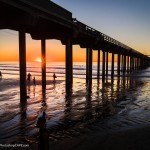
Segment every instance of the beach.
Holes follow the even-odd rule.
[[[46,89],[43,92],[41,85],[40,72],[38,72],[38,66],[29,65],[28,73],[31,70],[32,75],[36,76],[36,85],[34,85],[32,80],[31,83],[27,83],[27,92],[28,98],[26,104],[20,103],[19,90],[19,81],[17,69],[15,64],[15,69],[11,68],[6,69],[5,73],[3,70],[3,78],[0,82],[0,143],[5,144],[29,144],[29,147],[23,149],[37,149],[38,143],[38,132],[39,130],[36,126],[36,122],[39,115],[44,111],[48,117],[46,127],[49,133],[49,143],[50,149],[55,150],[64,148],[67,150],[92,149],[96,150],[101,149],[129,149],[138,150],[149,149],[149,141],[150,137],[149,132],[150,128],[150,97],[149,99],[150,83],[149,76],[150,72],[150,68],[127,75],[124,77],[120,76],[120,78],[114,76],[114,80],[111,80],[109,76],[106,82],[102,85],[101,78],[99,86],[97,84],[96,75],[96,71],[93,69],[93,83],[91,92],[86,90],[85,75],[85,68],[84,64],[77,64],[74,69],[75,74],[73,86],[73,91],[70,97],[66,97],[65,92],[65,79],[64,74],[62,74],[64,67],[59,65],[51,66],[58,76],[55,84],[52,79],[52,73],[48,69],[48,77]],[[79,68],[84,71],[79,73]],[[32,68],[36,68],[33,72]],[[92,67],[96,69],[96,66]],[[2,66],[7,66],[3,64]]]
[[[82,136],[73,138],[72,139],[68,139],[62,140],[64,141],[50,143],[50,149],[53,150],[60,150],[63,148],[65,148],[65,150],[85,150],[83,149],[90,150],[146,150],[150,149],[150,125],[149,127],[145,127],[130,129],[112,133],[108,133],[102,134],[99,132],[97,132]]]

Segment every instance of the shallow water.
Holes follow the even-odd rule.
[[[136,71],[129,76],[117,78],[116,76],[112,82],[108,77],[107,83],[103,84],[100,82],[99,87],[97,84],[97,80],[93,79],[92,91],[87,93],[85,81],[85,64],[74,64],[74,74],[75,72],[73,87],[73,92],[71,97],[65,97],[64,64],[57,64],[48,66],[48,79],[46,91],[43,91],[40,82],[40,73],[39,66],[32,63],[28,65],[28,72],[32,70],[32,75],[36,76],[37,85],[27,84],[27,93],[29,98],[25,104],[20,103],[19,91],[18,64],[14,63],[1,63],[0,68],[3,74],[3,78],[0,82],[0,143],[16,143],[16,141],[27,142],[32,143],[37,142],[37,137],[38,129],[35,127],[37,118],[44,110],[48,114],[47,128],[50,133],[50,139],[52,141],[87,133],[93,131],[108,132],[122,130],[128,128],[134,128],[138,126],[146,126],[150,124],[150,99],[149,95],[150,87],[150,68],[140,71]],[[55,85],[52,81],[52,74],[55,70],[58,77]],[[96,65],[94,65],[93,78],[96,78]]]

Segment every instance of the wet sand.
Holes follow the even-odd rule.
[[[21,143],[19,142],[24,143],[28,142],[25,139],[28,134],[29,138],[37,133],[37,128],[35,127],[36,121],[36,119],[45,108],[47,108],[47,104],[45,107],[44,103],[45,105],[44,98],[45,100],[44,94],[41,87],[41,81],[37,80],[36,82],[36,86],[33,85],[33,82],[29,83],[27,83],[27,94],[29,97],[26,104],[22,103],[20,103],[19,82],[19,80],[9,79],[2,79],[0,83],[0,144]],[[46,91],[49,92],[54,90],[56,86],[65,81],[61,80],[57,80],[55,84],[54,84],[52,80],[48,80],[47,83],[47,87]],[[34,140],[33,138],[32,141]]]
[[[50,149],[53,150],[60,150],[63,148],[65,148],[65,150],[146,150],[150,149],[150,126],[148,127],[144,127],[140,128],[132,129],[125,130],[114,133],[108,133],[104,134],[98,133],[93,133],[86,135],[78,137],[76,137],[71,139],[67,139],[63,140],[64,141],[50,143]]]
[[[147,107],[145,106],[149,103],[143,103],[138,100],[133,103],[127,96],[123,101],[123,97],[121,96],[122,101],[118,102],[118,104],[114,107],[112,102],[108,103],[107,102],[107,106],[110,110],[107,109],[107,114],[104,110],[106,116],[109,111],[109,115],[115,115],[109,117],[108,120],[102,119],[105,122],[96,122],[96,126],[93,126],[95,118],[85,118],[90,116],[92,103],[95,109],[93,110],[98,114],[95,117],[101,116],[101,112],[96,112],[96,110],[101,108],[101,104],[100,107],[94,105],[96,101],[99,97],[98,98],[95,92],[93,95],[93,100],[89,103],[82,102],[82,99],[88,102],[88,98],[82,84],[80,82],[78,86],[79,87],[80,83],[82,90],[78,89],[72,97],[72,104],[74,101],[74,108],[67,104],[66,108],[67,112],[65,112],[64,121],[76,119],[76,124],[74,128],[69,129],[69,125],[66,129],[65,127],[59,134],[59,129],[55,134],[55,130],[51,133],[50,134],[50,140],[49,142],[50,146],[50,150],[60,150],[64,147],[67,150],[82,150],[87,149],[92,150],[106,149],[110,150],[112,149],[125,150],[129,149],[130,150],[137,150],[137,149],[141,150],[149,148],[150,132],[150,127],[147,127],[149,125],[149,119],[146,120],[146,117],[149,112],[149,106]],[[32,131],[30,131],[33,135],[38,132],[34,126],[36,118],[40,112],[38,112],[38,109],[43,109],[41,103],[37,103],[34,99],[39,98],[41,96],[38,94],[42,92],[40,86],[37,86],[36,93],[34,98],[32,91],[33,85],[27,91],[31,98],[28,101],[28,105],[27,114],[29,114],[25,120],[23,119],[22,123],[26,121],[26,124],[31,124]],[[127,91],[121,92],[121,95],[128,96],[133,98],[137,98],[137,93],[140,97],[143,95],[142,91],[147,91],[144,89],[139,87],[144,85],[144,82],[139,82],[137,86],[138,86],[140,90],[136,93],[136,88],[131,86],[131,89]],[[102,93],[104,97],[104,100],[108,98],[110,92],[110,97],[112,100],[113,96],[112,90],[106,90],[111,87],[106,86],[106,89]],[[30,147],[26,149],[37,149],[37,140],[35,143],[33,139],[31,139],[31,143],[28,139],[30,139],[30,135],[26,138],[29,143]],[[54,86],[47,87],[46,93],[47,97],[52,96],[52,98],[55,98],[55,95],[52,95]],[[18,81],[16,84],[12,83],[17,89],[13,88],[13,92],[15,92],[15,98],[17,102],[16,94],[18,97]],[[138,115],[138,111],[142,108],[145,119],[139,115],[137,119],[133,114]],[[82,111],[81,107],[82,108],[84,103],[85,103],[83,114],[79,113],[70,112],[70,109],[77,112]],[[21,111],[17,107],[17,103],[19,106],[19,101],[11,108],[16,108],[18,113]],[[142,127],[136,127],[134,123],[139,124],[142,122],[143,120]],[[115,113],[114,108],[119,110],[119,116]],[[32,116],[31,110],[37,107],[37,110],[35,109]],[[55,102],[53,100],[52,103],[48,102],[49,107]],[[52,118],[49,119],[48,126],[52,122]],[[81,119],[82,117],[81,123],[78,123],[78,119]],[[131,116],[128,119],[128,110]],[[74,129],[75,129],[72,135],[70,131]],[[59,85],[59,93],[62,86]],[[5,81],[6,85],[10,84],[10,82],[6,82]],[[6,92],[6,96],[8,99],[8,92]],[[134,117],[133,122],[129,121]],[[14,104],[14,100],[10,97],[10,98]],[[17,128],[22,128],[18,124]],[[6,117],[4,122],[9,119]],[[147,126],[143,127],[144,122]],[[16,132],[22,132],[20,129]],[[76,131],[80,133],[76,135]],[[53,134],[54,136],[54,140],[52,140]],[[49,117],[52,114],[48,113]],[[10,118],[12,116],[6,115]],[[50,108],[48,112],[53,108]],[[140,111],[139,114],[143,114]],[[124,117],[124,111],[126,115]],[[82,123],[83,119],[85,122]],[[23,137],[25,135],[23,132]],[[66,138],[69,136],[71,138]],[[116,95],[113,97],[116,98]],[[43,100],[43,97],[40,98]],[[85,96],[87,99],[84,99]],[[60,81],[58,84],[62,82]],[[40,85],[40,81],[38,84]],[[52,89],[52,93],[50,92]],[[139,105],[141,105],[139,109]],[[80,128],[82,125],[82,129]],[[128,127],[132,126],[132,128]],[[111,131],[110,126],[112,129]],[[12,93],[9,94],[12,95]]]
[[[128,129],[115,132],[105,133],[95,132],[97,131],[88,134],[84,134],[84,135],[71,138],[69,138],[59,141],[53,142],[49,142],[50,148],[50,150],[63,150],[61,149],[70,150],[149,150],[150,148],[150,124],[149,126],[136,128],[132,129]],[[29,146],[29,150],[34,149],[36,150],[38,145],[36,144]]]
[[[50,150],[59,150],[63,149],[68,150],[108,150],[114,149],[117,150],[145,150],[150,149],[149,145],[150,141],[150,104],[149,92],[150,90],[150,82],[146,80],[134,79],[125,79],[115,80],[112,84],[109,80],[104,86],[101,83],[98,89],[96,80],[93,80],[93,84],[92,93],[87,92],[84,80],[74,79],[74,84],[72,97],[68,100],[65,96],[65,84],[64,80],[57,81],[54,85],[52,81],[48,81],[46,90],[43,93],[41,86],[41,81],[37,81],[37,85],[36,87],[31,83],[29,86],[27,83],[27,93],[29,97],[26,106],[21,106],[19,98],[19,81],[1,80],[0,88],[1,95],[0,99],[1,105],[0,110],[1,114],[0,125],[0,139],[2,143],[29,143],[30,147],[26,149],[37,149],[38,130],[35,126],[36,122],[36,118],[40,115],[43,110],[48,114],[49,118],[48,117],[47,128],[50,133],[49,143],[50,145]]]

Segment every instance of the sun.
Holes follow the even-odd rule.
[[[42,62],[41,58],[36,58],[35,60],[36,62],[40,62],[41,63]]]

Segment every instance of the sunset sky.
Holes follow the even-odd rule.
[[[150,55],[150,21],[149,17],[150,13],[150,0],[53,0],[54,2],[72,12],[73,13],[73,17],[86,24],[100,31],[133,48],[145,54]],[[19,53],[18,46],[18,32],[7,30],[0,30],[0,61],[17,61]],[[52,40],[47,40],[46,45],[47,61],[65,61],[65,48],[60,41]],[[29,34],[27,34],[27,60],[32,61],[40,57],[41,50],[40,41],[32,40]],[[82,49],[78,46],[73,46],[74,61],[85,61],[85,49]],[[96,52],[94,52],[94,61],[97,60],[96,56]]]

